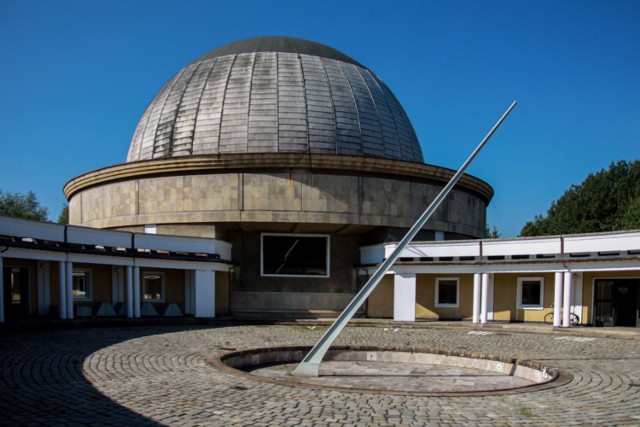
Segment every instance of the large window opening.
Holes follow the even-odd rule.
[[[296,235],[274,234],[262,234],[261,239],[261,272],[262,276],[329,277],[329,235]]]

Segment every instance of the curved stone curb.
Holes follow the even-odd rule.
[[[570,382],[574,377],[568,372],[555,368],[551,368],[537,362],[509,357],[470,352],[461,352],[436,349],[396,348],[386,348],[367,346],[357,346],[353,347],[341,346],[332,347],[327,354],[327,361],[347,361],[364,360],[353,353],[401,353],[415,355],[425,355],[442,356],[465,359],[493,361],[522,367],[532,372],[527,373],[532,376],[534,372],[540,372],[549,376],[549,380],[534,383],[529,385],[489,390],[457,391],[438,391],[434,392],[416,390],[402,391],[387,389],[364,388],[349,386],[336,386],[313,383],[302,380],[289,380],[282,378],[274,378],[248,372],[245,368],[252,366],[276,364],[299,363],[311,347],[292,346],[281,347],[257,348],[239,351],[234,351],[206,360],[209,364],[217,369],[252,380],[294,387],[363,393],[422,396],[476,396],[495,395],[544,390],[561,386]],[[402,363],[401,360],[389,363]]]

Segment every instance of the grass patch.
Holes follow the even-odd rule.
[[[531,408],[525,407],[520,407],[519,410],[519,414],[522,416],[526,417],[530,417],[533,415],[533,411]]]

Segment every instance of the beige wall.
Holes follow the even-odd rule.
[[[416,318],[429,319],[453,320],[470,319],[473,313],[473,275],[455,275],[449,274],[431,275],[419,274],[416,280]],[[459,285],[459,307],[436,307],[435,301],[435,286],[437,278],[457,278]]]
[[[73,269],[88,269],[91,273],[92,298],[88,301],[78,300],[74,300],[74,306],[88,306],[92,307],[99,302],[107,302],[111,303],[112,299],[112,281],[111,266],[79,263],[73,263]]]
[[[383,278],[371,294],[368,299],[367,313],[368,317],[381,318],[393,318],[394,284],[394,280],[393,275],[385,275]]]
[[[554,289],[555,277],[554,273],[537,273],[533,274],[494,274],[494,302],[493,309],[495,321],[508,321],[543,322],[546,314],[553,311],[552,306],[554,299]],[[543,309],[517,309],[517,281],[519,277],[542,277],[544,281]]]

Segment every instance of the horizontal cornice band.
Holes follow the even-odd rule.
[[[89,188],[109,183],[147,177],[181,174],[188,175],[192,174],[238,172],[242,171],[328,173],[348,175],[370,175],[407,180],[438,182],[445,185],[456,172],[450,169],[427,164],[382,158],[326,154],[292,153],[235,153],[231,154],[201,155],[166,158],[124,163],[103,168],[86,173],[68,181],[64,187],[64,193],[68,200],[78,193]],[[477,194],[489,202],[493,195],[493,188],[481,179],[465,174],[456,186]]]

